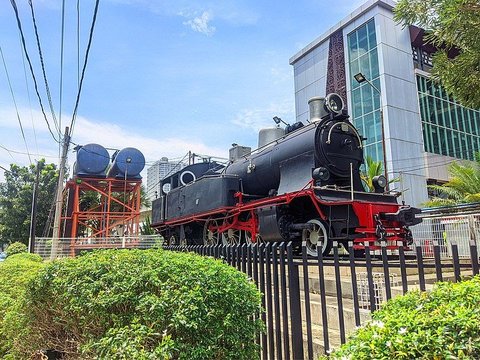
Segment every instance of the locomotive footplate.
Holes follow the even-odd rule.
[[[417,218],[415,215],[421,213],[421,209],[413,207],[407,206],[401,206],[396,213],[386,213],[380,212],[379,215],[381,220],[399,222],[407,226],[412,226],[418,224],[422,222],[422,218]]]

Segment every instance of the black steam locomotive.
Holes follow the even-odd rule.
[[[169,244],[231,244],[279,241],[291,241],[299,245],[305,240],[309,255],[317,255],[317,245],[321,245],[323,254],[328,254],[334,240],[344,244],[353,240],[355,249],[362,249],[366,242],[373,248],[386,244],[387,248],[406,246],[413,240],[409,227],[420,222],[414,215],[420,210],[397,202],[398,195],[386,191],[387,184],[384,175],[374,179],[375,192],[366,192],[361,182],[360,167],[363,162],[363,138],[349,120],[341,98],[336,93],[309,99],[310,119],[306,125],[300,122],[286,127],[261,130],[259,148],[252,152],[247,148],[236,145],[230,150],[230,162],[226,167],[212,161],[190,165],[161,181],[161,196],[153,202],[152,226],[162,234]]]

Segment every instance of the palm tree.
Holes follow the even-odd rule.
[[[448,171],[451,179],[443,185],[430,185],[429,188],[438,192],[440,196],[434,197],[423,205],[431,207],[440,206],[451,206],[463,203],[480,202],[480,153],[475,153],[475,161],[473,162],[464,163],[454,162],[449,165]]]
[[[360,173],[361,179],[369,192],[374,192],[375,190],[373,183],[373,178],[380,175],[384,175],[383,165],[382,161],[374,161],[372,157],[367,155],[365,163],[366,170]],[[389,184],[400,181],[398,177],[393,179],[389,180]]]

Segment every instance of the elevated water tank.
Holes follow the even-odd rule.
[[[105,177],[105,171],[110,161],[110,157],[108,151],[101,145],[92,143],[82,146],[77,147],[76,156],[76,163],[74,169],[74,174],[78,176]]]
[[[122,178],[133,179],[141,179],[140,173],[144,169],[145,163],[145,159],[143,154],[136,148],[129,147],[123,149],[117,153],[113,160],[112,166],[108,172],[108,177]]]
[[[268,128],[262,129],[259,131],[258,144],[258,148],[262,147],[280,138],[285,135],[285,131],[284,129],[279,127],[274,127],[276,128]]]

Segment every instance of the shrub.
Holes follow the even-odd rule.
[[[5,252],[7,256],[7,257],[12,255],[22,253],[26,253],[28,249],[26,245],[20,242],[14,242],[8,246]]]
[[[373,314],[373,321],[357,331],[347,342],[330,356],[335,359],[480,359],[480,276],[471,280],[458,283],[438,283],[431,292],[425,292],[413,291],[393,299]]]
[[[134,359],[258,359],[258,347],[255,343],[255,335],[263,328],[258,316],[260,305],[260,296],[254,284],[248,281],[245,275],[217,260],[188,253],[174,253],[153,249],[149,250],[112,250],[92,252],[73,259],[65,259],[49,263],[30,284],[24,306],[31,313],[28,318],[30,333],[24,333],[15,343],[19,357],[27,357],[34,351],[40,349],[54,349],[68,354],[69,358]]]
[[[12,344],[13,340],[20,332],[24,330],[24,325],[22,321],[25,317],[20,313],[20,308],[27,284],[38,272],[43,266],[42,260],[40,256],[27,253],[19,253],[21,254],[10,255],[5,261],[0,263],[0,358],[4,359],[12,349]]]

